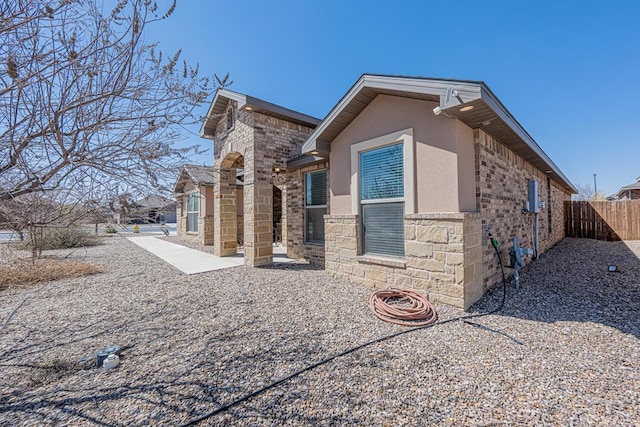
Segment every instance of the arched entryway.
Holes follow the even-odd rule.
[[[230,152],[219,162],[219,174],[214,189],[214,254],[221,256],[232,256],[236,254],[239,242],[243,243],[245,265],[252,267],[271,264],[273,260],[273,192],[271,181],[271,171],[256,171],[255,166],[240,153],[236,152]],[[238,189],[242,189],[242,196],[238,195]]]
[[[235,152],[227,155],[220,164],[219,177],[214,186],[214,254],[220,256],[229,256],[237,254],[238,242],[238,205],[240,201],[237,196],[238,190],[238,175],[237,171],[244,168],[244,157],[239,153]]]

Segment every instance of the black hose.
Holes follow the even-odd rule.
[[[481,317],[496,313],[503,308],[506,298],[506,277],[503,264],[499,252],[497,243],[489,233],[490,240],[498,258],[502,276],[503,292],[502,298],[500,304],[495,308],[488,312],[462,316],[440,321],[423,326],[408,329],[378,338],[364,343],[329,357],[310,365],[274,382],[218,408],[191,420],[181,425],[181,427],[193,426],[203,421],[227,410],[285,382],[315,368],[325,364],[337,358],[342,357],[357,351],[365,347],[385,341],[408,333],[462,320]]]

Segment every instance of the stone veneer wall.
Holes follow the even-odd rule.
[[[198,220],[198,241],[204,245],[213,245],[214,241],[214,219],[213,215],[209,215],[204,217],[200,217]]]
[[[177,235],[182,236],[186,236],[186,210],[183,210],[184,200],[185,200],[184,196],[181,194],[176,196],[177,201],[176,206],[176,231]]]
[[[312,165],[296,170],[288,172],[286,177],[287,217],[287,257],[297,259],[307,259],[312,264],[318,266],[325,266],[325,246],[318,244],[310,244],[305,242],[304,230],[305,226],[304,197],[304,177],[305,173],[328,168],[328,162],[323,162],[318,164]],[[328,232],[325,228],[325,238]],[[327,200],[329,203],[329,198],[327,194]]]
[[[492,233],[502,247],[503,261],[506,266],[509,262],[508,251],[512,244],[511,240],[515,235],[519,238],[521,246],[533,249],[533,234],[534,214],[522,214],[521,210],[528,193],[528,179],[537,179],[539,188],[539,195],[546,205],[539,211],[539,255],[564,238],[564,201],[570,200],[570,194],[553,180],[549,179],[546,173],[538,169],[493,137],[481,130],[474,130],[476,166],[476,187],[478,210],[482,217],[482,225],[491,227]],[[499,265],[494,252],[486,237],[483,237],[484,290],[501,281]]]
[[[444,303],[465,309],[482,296],[482,233],[480,215],[473,213],[446,213],[442,214],[417,214],[405,215],[405,258],[396,260],[371,256],[361,256],[360,239],[360,219],[358,215],[325,215],[325,255],[327,272],[375,288],[397,287],[414,289],[426,292],[431,301]]]

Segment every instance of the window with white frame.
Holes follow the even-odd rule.
[[[327,170],[310,172],[305,174],[305,241],[308,243],[323,244],[325,239],[324,236],[324,216],[327,212]]]
[[[404,219],[405,207],[403,142],[372,149],[359,153],[360,199],[362,226],[362,253],[367,254],[400,257],[404,257]]]
[[[197,232],[198,230],[199,205],[200,199],[200,193],[196,192],[188,195],[187,202],[187,232]]]

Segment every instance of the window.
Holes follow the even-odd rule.
[[[233,108],[229,108],[227,111],[226,116],[226,124],[227,130],[229,130],[233,128],[235,121],[234,113],[234,109]]]
[[[189,194],[187,201],[187,232],[198,232],[199,203],[200,199],[200,193],[196,192],[196,193]]]
[[[362,225],[362,243],[363,253],[367,254],[404,257],[404,214],[405,210],[404,189],[404,167],[403,142],[365,151],[359,152],[360,178],[360,198]]]
[[[305,173],[305,240],[309,243],[324,244],[324,220],[323,216],[327,213],[327,170]]]

